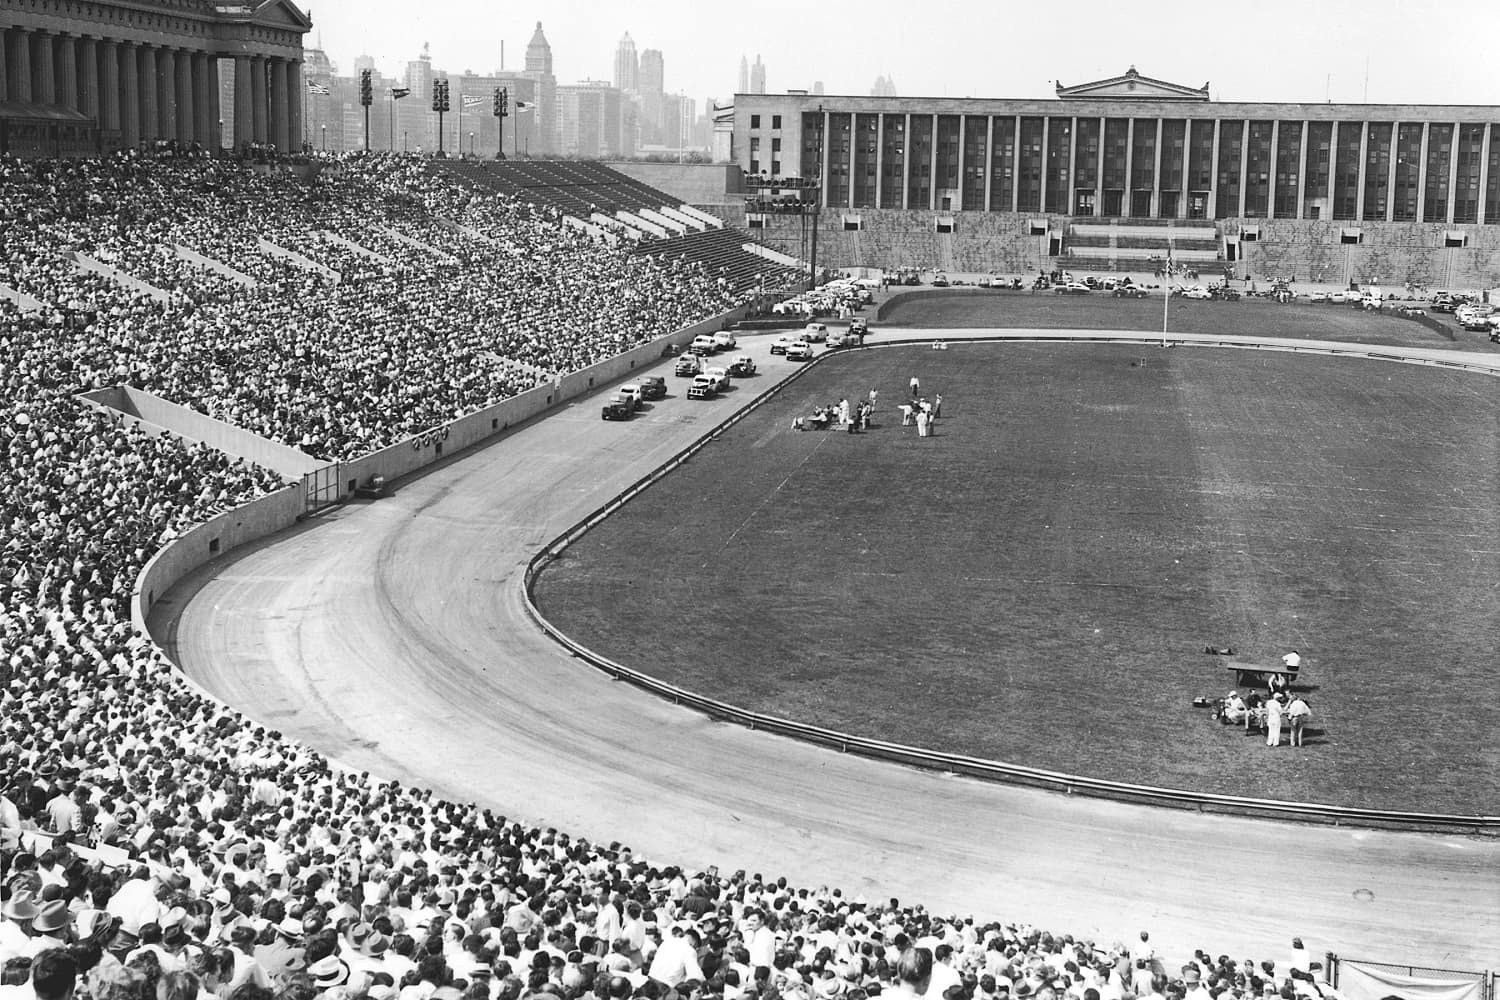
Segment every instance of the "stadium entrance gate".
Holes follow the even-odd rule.
[[[338,502],[340,498],[339,489],[340,464],[334,463],[303,475],[304,499],[304,515],[314,514]]]

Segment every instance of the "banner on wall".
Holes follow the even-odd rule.
[[[1338,993],[1347,1000],[1482,1000],[1484,977],[1482,973],[1439,973],[1411,974],[1385,967],[1343,959],[1339,961]]]

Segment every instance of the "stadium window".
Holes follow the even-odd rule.
[[[782,115],[772,115],[772,129],[782,129]]]
[[[773,153],[777,153],[781,152],[782,146],[782,140],[779,138],[773,138],[771,141],[771,149]]]
[[[750,128],[757,129],[761,127],[761,115],[757,114],[752,114],[750,117]]]
[[[1467,234],[1461,231],[1446,231],[1444,243],[1445,248],[1465,248],[1468,244],[1468,239]]]

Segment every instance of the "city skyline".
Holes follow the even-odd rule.
[[[557,81],[612,80],[617,46],[627,31],[641,50],[657,49],[666,57],[666,92],[727,100],[738,88],[740,57],[762,54],[770,93],[812,88],[820,80],[832,95],[866,94],[877,75],[901,81],[901,93],[921,96],[1050,98],[1056,80],[1069,84],[1117,75],[1133,63],[1143,74],[1196,86],[1208,80],[1215,100],[1244,101],[1500,104],[1500,80],[1482,59],[1464,58],[1453,45],[1411,45],[1412,26],[1493,38],[1500,27],[1500,10],[1480,0],[1417,2],[1329,0],[1313,5],[1274,0],[1256,6],[1253,16],[1215,12],[1174,0],[1155,6],[1149,16],[1097,0],[1079,0],[1067,9],[1067,23],[1079,27],[1060,54],[1043,25],[1021,26],[1013,13],[942,0],[922,7],[922,24],[935,30],[915,31],[910,9],[882,0],[870,0],[857,20],[842,12],[796,9],[796,32],[774,5],[745,18],[715,16],[681,0],[647,0],[625,7],[584,0],[562,7],[507,14],[503,20],[473,0],[437,0],[417,8],[382,0],[359,4],[306,5],[315,25],[307,46],[321,46],[342,73],[349,73],[357,56],[368,54],[380,73],[394,76],[429,43],[434,65],[451,74],[518,70],[536,21],[540,19],[555,50]]]

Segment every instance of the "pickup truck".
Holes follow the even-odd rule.
[[[602,406],[602,420],[629,420],[634,412],[634,407],[631,402],[622,396],[614,395]]]
[[[717,377],[703,373],[695,376],[687,391],[687,399],[709,399],[718,396],[719,384]]]

